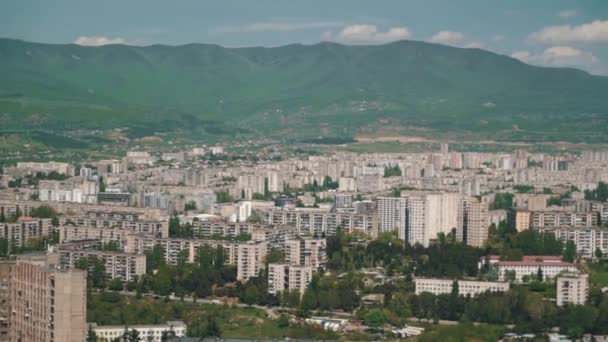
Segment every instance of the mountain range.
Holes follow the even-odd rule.
[[[222,135],[242,134],[299,137],[335,136],[351,137],[363,134],[406,134],[413,132],[432,135],[439,133],[490,137],[500,140],[539,140],[604,141],[608,138],[608,77],[597,76],[575,69],[531,66],[509,57],[478,49],[459,48],[417,41],[404,41],[372,46],[349,46],[331,43],[274,47],[228,48],[206,44],[133,46],[119,45],[88,47],[71,44],[43,44],[0,38],[0,129],[65,131],[82,129],[127,127],[144,135],[160,131],[177,130]]]

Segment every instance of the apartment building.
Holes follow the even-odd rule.
[[[526,209],[530,211],[536,211],[545,210],[547,207],[547,203],[551,195],[539,194],[522,194],[516,193],[513,198],[513,207],[522,209]]]
[[[250,241],[250,242],[238,244],[237,251],[237,280],[244,282],[248,280],[249,278],[258,276],[261,270],[264,269],[267,252],[267,242],[260,242]]]
[[[406,218],[407,198],[395,197],[380,197],[377,199],[378,215],[378,229],[380,233],[396,231],[400,233],[400,238],[405,240],[406,224]]]
[[[589,291],[589,278],[588,274],[582,273],[563,273],[557,277],[556,281],[557,291],[557,306],[563,306],[567,304],[576,305],[584,305],[588,299]]]
[[[59,226],[75,226],[85,228],[113,229],[124,230],[136,233],[141,233],[163,238],[168,236],[168,221],[164,220],[141,220],[134,217],[127,219],[123,219],[111,217],[101,218],[103,217],[77,216],[63,216],[59,218]]]
[[[290,225],[296,228],[298,235],[315,235],[320,236],[323,234],[330,235],[334,235],[338,227],[346,232],[360,231],[373,236],[377,235],[377,215],[358,214],[339,212],[331,212],[320,209],[298,208],[281,208],[272,207],[268,208],[261,208],[262,223],[272,225]]]
[[[75,268],[79,260],[85,258],[98,258],[104,262],[105,270],[107,279],[118,279],[122,281],[131,281],[146,273],[146,255],[130,253],[105,251],[92,249],[84,245],[88,243],[98,244],[98,241],[83,242],[57,245],[52,250],[60,256],[60,263],[62,267],[71,268]]]
[[[11,277],[14,271],[14,268],[16,261],[14,260],[5,259],[0,261],[0,342],[5,342],[9,341],[9,321],[11,317],[10,299]]]
[[[598,219],[599,215],[595,212],[576,212],[573,210],[567,210],[562,209],[558,210],[548,210],[531,212],[531,226],[535,228],[568,226],[573,227],[581,227],[598,226]]]
[[[126,330],[136,330],[139,334],[140,340],[148,342],[161,342],[164,333],[173,332],[176,338],[186,336],[187,326],[183,321],[169,321],[164,324],[146,325],[132,325],[128,326],[120,325],[99,326],[94,323],[88,324],[99,338],[109,341],[121,338]]]
[[[53,229],[51,219],[44,219],[28,217],[19,217],[15,223],[0,223],[0,238],[7,240],[9,244],[9,247],[13,245],[17,247],[24,247],[30,239],[46,237],[52,233]]]
[[[55,172],[59,174],[63,174],[69,176],[74,176],[75,172],[75,168],[71,165],[67,163],[59,162],[52,162],[18,162],[16,166],[17,169],[25,171],[31,174],[34,174],[40,172],[46,174],[50,173]]]
[[[500,261],[499,256],[490,256],[490,265],[497,269],[499,281],[508,281],[511,273],[514,277],[514,281],[519,283],[523,281],[525,276],[532,277],[537,277],[539,273],[543,275],[543,280],[548,280],[555,279],[561,272],[578,272],[577,268],[575,264],[562,261],[560,256],[524,256],[521,261]],[[483,259],[479,264],[480,268],[483,263]]]
[[[88,179],[84,177],[73,177],[63,181],[55,180],[41,180],[38,185],[38,193],[40,201],[61,202],[90,203],[96,203],[96,198],[98,190],[97,182]]]
[[[216,218],[212,218],[208,219],[192,220],[192,230],[195,236],[201,238],[209,238],[213,236],[230,237],[235,237],[241,234],[247,233],[250,234],[256,229],[264,227],[268,227],[268,225],[263,225],[244,222],[228,222],[222,219]]]
[[[406,219],[405,230],[399,231],[398,236],[402,239],[412,245],[418,243],[424,246],[429,246],[431,240],[435,239],[438,233],[443,233],[448,234],[454,229],[458,231],[462,226],[462,221],[458,219],[460,218],[461,196],[456,193],[421,193],[411,192],[409,193],[402,193],[402,197],[407,198],[406,211]]]
[[[461,235],[466,244],[476,247],[483,247],[488,237],[489,222],[488,221],[488,203],[482,202],[475,198],[467,198],[462,201],[462,235],[457,229],[457,235]],[[461,239],[460,236],[457,238]]]
[[[291,240],[286,242],[285,257],[285,262],[291,265],[309,266],[316,270],[325,268],[327,260],[326,249],[326,239],[303,238]]]
[[[521,232],[530,228],[531,222],[531,212],[526,209],[522,209],[510,208],[507,212],[507,223],[511,228],[516,230],[517,232]]]
[[[111,228],[95,228],[67,225],[66,225],[59,227],[59,239],[60,243],[66,243],[78,241],[97,240],[104,244],[111,242],[116,242],[122,251],[126,251],[126,244],[127,236],[134,234],[130,231],[121,229]]]
[[[302,295],[305,291],[312,278],[313,268],[309,266],[292,265],[285,263],[270,263],[268,266],[268,292],[272,294],[276,294],[286,290],[292,291],[297,290]]]
[[[462,296],[469,296],[473,297],[486,292],[505,292],[509,290],[510,286],[509,282],[495,282],[485,281],[463,280],[442,279],[436,278],[415,278],[414,280],[416,296],[424,292],[428,292],[436,295],[452,293],[454,282],[456,282],[458,289],[458,294]]]
[[[215,248],[222,247],[224,251],[224,255],[226,264],[237,264],[238,246],[245,243],[240,243],[222,240],[185,239],[177,238],[159,238],[148,236],[141,234],[131,234],[126,235],[124,251],[128,253],[143,254],[147,251],[152,250],[156,245],[161,246],[164,252],[165,262],[171,265],[177,265],[181,258],[186,257],[186,261],[191,263],[195,262],[198,249],[203,246],[209,246]]]
[[[58,255],[32,254],[18,256],[11,276],[10,299],[11,315],[9,321],[9,340],[27,342],[83,342],[86,335],[86,272],[81,270],[60,268]]]
[[[537,228],[538,232],[552,233],[559,239],[564,242],[571,241],[575,243],[578,255],[585,258],[595,258],[595,251],[599,248],[604,255],[608,255],[608,228],[604,227],[582,227],[562,226],[558,227],[546,226],[541,228]]]

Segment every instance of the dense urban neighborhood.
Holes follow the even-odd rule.
[[[63,162],[17,162],[4,164],[0,180],[0,341],[191,341],[207,337],[275,339],[360,340],[415,338],[420,341],[445,341],[449,340],[562,341],[583,338],[602,340],[608,331],[608,151],[542,153],[517,150],[501,153],[451,151],[447,142],[434,151],[410,153],[287,153],[264,147],[252,154],[229,144],[190,147],[169,152],[150,149],[132,150],[116,159]]]

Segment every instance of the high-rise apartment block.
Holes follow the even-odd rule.
[[[67,269],[59,267],[59,257],[55,254],[32,254],[17,257],[10,279],[10,297],[9,303],[11,310],[9,321],[9,341],[24,342],[83,342],[86,334],[86,272],[81,270]]]

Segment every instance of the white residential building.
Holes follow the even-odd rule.
[[[173,332],[176,337],[181,337],[186,336],[187,327],[185,323],[181,321],[169,321],[165,324],[149,325],[138,325],[126,326],[122,325],[102,326],[98,326],[94,323],[89,324],[97,336],[98,337],[110,341],[122,337],[125,331],[133,329],[139,332],[139,336],[142,341],[158,342],[162,342],[163,333]]]
[[[426,292],[432,293],[436,295],[443,294],[448,294],[452,292],[454,281],[456,281],[458,286],[458,294],[464,296],[469,296],[474,297],[480,294],[488,291],[493,292],[507,292],[510,288],[510,284],[507,282],[499,282],[481,281],[463,280],[441,279],[435,278],[414,278],[415,290],[416,295]]]
[[[491,256],[489,260],[491,266],[495,267],[498,273],[498,279],[501,281],[507,281],[511,272],[514,276],[514,282],[523,282],[524,276],[537,277],[539,273],[543,275],[543,280],[555,279],[561,272],[577,272],[577,268],[575,264],[562,261],[560,256],[524,256],[521,261],[500,261],[498,256]],[[484,262],[483,260],[479,264],[480,268]]]
[[[589,293],[589,278],[588,274],[582,273],[563,273],[557,277],[556,284],[557,282],[557,305],[562,306],[567,304],[580,305],[584,305],[587,300]]]

